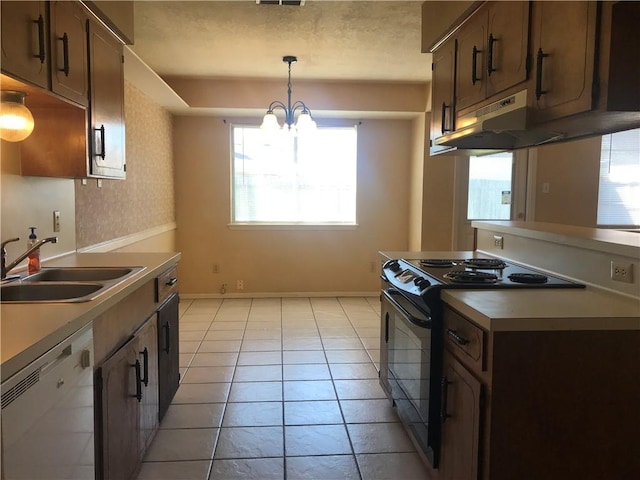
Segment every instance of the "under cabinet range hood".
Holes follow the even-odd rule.
[[[535,146],[563,139],[565,134],[560,132],[532,129],[528,120],[529,114],[527,104],[527,90],[521,91],[461,116],[456,119],[456,130],[434,139],[435,144],[469,150],[481,150],[486,149],[497,150],[510,150],[530,146]]]

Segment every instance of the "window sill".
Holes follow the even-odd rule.
[[[324,231],[329,230],[355,230],[358,228],[358,224],[332,224],[328,223],[324,224],[298,223],[231,223],[226,226],[231,230],[316,230],[316,231],[320,230]]]

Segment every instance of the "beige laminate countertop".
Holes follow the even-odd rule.
[[[441,294],[443,301],[451,306],[486,330],[495,331],[601,330],[640,330],[640,300],[591,287],[584,289],[534,289],[502,290],[443,290]]]
[[[485,329],[491,331],[529,331],[574,330],[640,330],[640,298],[617,294],[597,287],[589,286],[583,289],[550,288],[540,289],[484,289],[480,290],[444,289],[441,293],[442,300]],[[383,258],[403,258],[410,259],[433,258],[467,258],[485,256],[474,252],[428,252],[394,251],[380,253]]]
[[[72,254],[44,263],[42,267],[145,267],[141,271],[100,295],[92,301],[77,303],[2,303],[0,313],[0,337],[1,377],[3,382],[21,369],[123,299],[138,288],[157,276],[179,260],[181,253],[85,253]]]

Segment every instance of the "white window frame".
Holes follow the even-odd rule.
[[[602,136],[600,158],[600,168],[598,189],[597,226],[601,228],[636,228],[640,226],[637,210],[640,210],[640,173],[634,173],[640,171],[640,128],[635,130],[610,134]],[[617,202],[620,211],[613,213],[613,218],[620,217],[629,211],[629,208],[636,210],[636,216],[632,219],[635,223],[607,222],[603,221],[605,216],[600,209],[605,205],[611,208],[616,208],[616,202],[611,201],[611,197],[615,195],[622,198],[622,202]],[[613,150],[614,140],[618,136],[617,148],[619,155],[638,160],[638,165],[629,164],[623,165],[616,165],[615,150]],[[624,134],[627,144],[620,144],[620,140]],[[611,172],[612,166],[617,172]],[[608,144],[609,150],[604,149]],[[614,182],[618,183],[617,187]]]
[[[353,202],[353,221],[324,221],[286,220],[282,221],[276,220],[272,220],[268,221],[260,220],[253,221],[249,220],[236,220],[235,175],[235,145],[234,132],[239,128],[260,129],[257,126],[248,124],[232,124],[230,130],[230,222],[227,226],[232,229],[266,229],[289,230],[328,230],[353,229],[357,228],[357,163],[357,126],[353,125],[345,126],[334,126],[318,127],[318,130],[338,129],[343,130],[353,130],[356,135],[355,139],[354,166],[353,179],[354,183]],[[290,132],[284,131],[276,133],[282,135],[296,135]]]

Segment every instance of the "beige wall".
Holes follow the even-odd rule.
[[[276,230],[272,229],[242,230],[230,229],[230,125],[235,120],[210,117],[175,117],[174,122],[174,159],[176,166],[176,208],[178,249],[183,253],[180,265],[181,291],[190,294],[218,293],[222,284],[226,282],[229,293],[236,293],[236,280],[244,280],[244,293],[259,292],[371,292],[379,289],[378,250],[400,250],[408,248],[408,220],[412,122],[407,120],[365,120],[358,127],[358,157],[357,228],[333,230]],[[219,273],[213,273],[213,264],[220,265]]]
[[[96,180],[88,180],[85,186],[77,179],[75,188],[77,223],[77,247],[81,248],[126,236],[161,225],[174,222],[175,218],[173,178],[172,143],[172,126],[170,114],[153,102],[135,87],[125,81],[126,154],[127,162],[127,177],[125,181],[103,180],[100,189]]]
[[[423,214],[421,250],[444,251],[451,250],[453,245],[453,235],[455,184],[455,157],[449,155],[429,156],[428,140],[426,146],[423,185],[424,195],[422,204]],[[430,115],[427,115],[425,128],[427,129],[426,138],[430,137],[427,132],[430,126]]]
[[[44,245],[41,249],[41,257],[43,261],[51,257],[75,251],[75,212],[73,180],[54,178],[20,176],[20,143],[13,143],[2,140],[0,156],[1,160],[1,228],[0,235],[3,241],[17,236],[21,240],[7,245],[8,260],[11,261],[25,251],[29,232],[28,227],[33,226],[37,227],[37,234],[39,238],[58,236],[58,243]],[[61,231],[57,233],[53,232],[53,210],[61,211]]]
[[[601,136],[586,139],[540,147],[536,149],[537,163],[535,189],[535,221],[580,226],[596,226],[599,176],[599,171]],[[543,183],[549,183],[549,193],[543,193]]]
[[[411,173],[409,216],[409,250],[418,251],[422,249],[423,213],[423,184],[425,160],[425,138],[426,126],[425,119],[429,114],[425,114],[413,120],[412,140],[413,138],[412,150]]]

